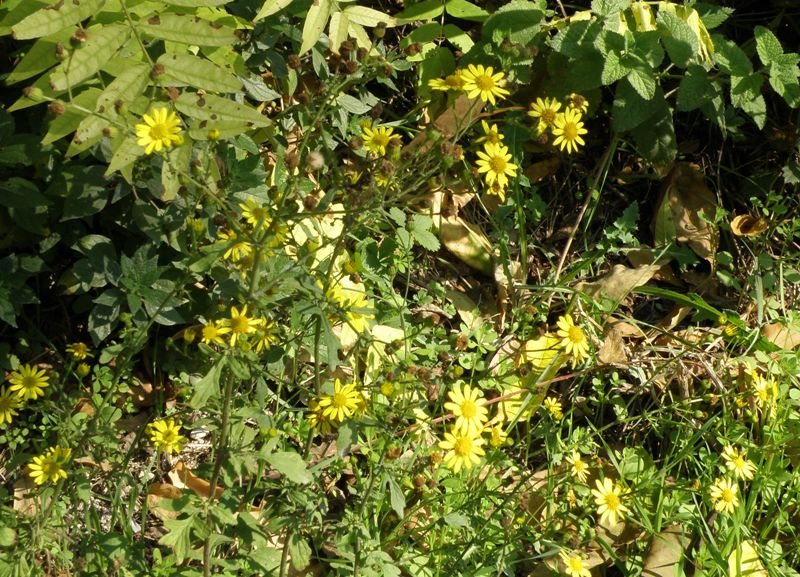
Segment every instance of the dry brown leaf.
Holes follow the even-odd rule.
[[[775,345],[784,350],[792,350],[796,348],[800,345],[800,331],[794,328],[778,323],[772,323],[763,327],[762,332],[762,336]]]
[[[610,330],[606,333],[605,338],[598,351],[598,359],[602,364],[611,365],[627,365],[628,360],[624,345],[622,333],[618,330],[616,326],[612,326]]]
[[[737,236],[755,236],[765,231],[769,225],[769,221],[762,217],[757,217],[750,215],[738,215],[732,219],[730,225],[732,233]]]
[[[142,412],[132,416],[120,419],[115,423],[116,427],[125,432],[137,432],[148,423],[150,416],[148,412]]]
[[[76,404],[74,409],[75,413],[83,413],[91,417],[95,416],[95,410],[90,400],[86,398],[80,398]]]
[[[719,242],[719,230],[712,224],[716,209],[716,197],[706,184],[703,175],[693,165],[686,163],[676,163],[664,181],[657,211],[653,222],[654,236],[657,244],[662,245],[675,241],[685,243],[701,258],[708,261],[714,268],[716,252]]]
[[[634,289],[647,283],[660,268],[660,264],[645,265],[635,268],[631,268],[618,264],[613,266],[611,271],[597,281],[589,282],[582,282],[577,285],[578,290],[590,296],[609,299],[617,303],[621,301]]]
[[[638,326],[629,322],[610,319],[607,324],[614,329],[622,338],[633,338],[640,339],[647,338],[647,334]]]
[[[524,172],[532,184],[535,184],[543,181],[554,175],[561,165],[561,156],[553,156],[549,158],[535,163],[526,168]]]
[[[506,318],[509,308],[509,298],[513,290],[514,285],[511,283],[506,275],[506,267],[499,264],[494,268],[494,276],[497,289],[496,306],[498,313],[495,318],[495,330],[499,333],[504,332]],[[517,282],[524,282],[521,263],[517,261],[510,261],[507,265],[508,271],[511,276],[511,280]]]
[[[459,316],[467,327],[471,329],[484,321],[479,314],[474,314],[478,309],[477,304],[467,295],[459,291],[453,290],[446,290],[445,296],[455,307]]]
[[[178,461],[173,468],[168,474],[168,476],[175,486],[180,489],[185,488],[189,488],[195,492],[199,497],[208,498],[210,495],[210,483],[207,481],[198,477],[187,467],[183,461]],[[222,487],[216,486],[215,493],[216,498],[220,497],[224,490]]]
[[[440,238],[445,247],[467,265],[489,276],[493,274],[494,248],[486,235],[480,227],[464,220],[456,214],[448,204],[448,200],[444,191],[439,190],[432,193],[433,221],[434,227],[438,229]]]
[[[646,577],[672,577],[679,574],[678,567],[684,555],[684,551],[691,541],[690,537],[685,533],[681,525],[677,524],[664,529],[660,534],[654,536],[651,542],[650,549],[645,560],[642,575]]]
[[[156,397],[152,383],[141,379],[135,379],[133,383],[130,387],[130,394],[133,404],[138,408],[145,408],[153,406],[156,401]]]
[[[165,483],[153,483],[148,487],[147,502],[149,510],[160,519],[176,519],[180,513],[177,511],[170,510],[161,506],[162,499],[179,499],[182,495],[182,490],[171,484]]]
[[[39,511],[39,502],[36,498],[28,496],[34,494],[32,492],[36,486],[33,480],[25,474],[14,483],[14,494],[13,509],[25,515],[32,516],[36,515]]]
[[[446,110],[434,120],[432,124],[441,134],[444,138],[450,140],[466,130],[469,126],[475,122],[483,108],[483,102],[478,99],[469,99],[465,94],[461,94],[455,101],[452,106]],[[429,150],[435,144],[428,139],[429,134],[427,130],[420,130],[415,138],[404,147],[404,152],[412,152],[423,153]]]

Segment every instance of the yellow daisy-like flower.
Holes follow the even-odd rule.
[[[623,489],[620,485],[613,482],[610,479],[606,478],[601,481],[599,479],[595,481],[597,487],[591,491],[598,509],[596,514],[600,515],[600,524],[608,520],[609,525],[614,525],[619,521],[624,520],[624,513],[629,510],[622,502]]]
[[[497,448],[501,447],[508,444],[508,434],[504,429],[502,424],[498,423],[489,428],[490,435],[489,442],[492,447]]]
[[[20,408],[20,397],[15,393],[6,387],[2,387],[0,390],[0,426],[4,423],[10,424],[12,421],[12,417],[18,415],[17,409]]]
[[[559,555],[565,567],[565,573],[570,577],[591,577],[591,573],[590,571],[579,554],[569,553],[564,550],[560,550]]]
[[[473,465],[478,463],[485,452],[482,447],[484,441],[483,437],[470,435],[466,433],[460,432],[453,428],[451,432],[446,432],[444,440],[440,441],[438,445],[441,449],[447,451],[443,459],[443,464],[457,473],[463,468],[470,470]]]
[[[244,203],[240,203],[239,206],[242,210],[242,216],[254,228],[260,227],[265,228],[269,227],[272,219],[268,208],[263,204],[252,198],[248,198]]]
[[[748,480],[752,480],[755,472],[755,467],[752,462],[748,461],[746,457],[746,452],[737,449],[730,445],[726,445],[723,449],[722,456],[727,468],[734,473],[737,478]]]
[[[235,346],[239,337],[253,333],[259,326],[261,320],[254,318],[247,317],[247,309],[248,305],[244,305],[239,312],[235,306],[231,308],[230,317],[227,324],[230,328],[230,346]]]
[[[334,385],[334,391],[332,395],[322,395],[318,401],[318,405],[322,410],[322,416],[327,419],[333,422],[337,421],[341,422],[348,418],[352,417],[355,413],[359,411],[364,401],[363,397],[356,387],[355,383],[349,383],[342,386],[340,380],[336,379]]]
[[[386,155],[386,148],[389,146],[392,139],[397,139],[400,137],[394,134],[392,127],[379,126],[375,127],[367,126],[362,126],[362,137],[364,144],[364,149],[371,153],[381,157]]]
[[[483,151],[478,151],[477,154],[479,158],[476,162],[479,173],[485,173],[485,180],[488,186],[492,186],[495,182],[504,190],[508,184],[508,176],[515,177],[517,173],[517,165],[510,162],[512,157],[507,147],[501,144],[485,143]]]
[[[152,109],[150,114],[144,114],[142,118],[145,122],[135,125],[138,145],[145,147],[145,153],[149,155],[154,151],[159,152],[165,148],[170,148],[174,145],[180,145],[184,140],[179,134],[182,130],[179,125],[181,121],[173,111],[168,111],[166,107]]]
[[[563,409],[562,405],[560,401],[553,397],[549,397],[545,399],[543,404],[545,409],[549,412],[552,418],[556,421],[560,421],[563,417]]]
[[[245,240],[239,240],[236,232],[232,230],[220,230],[217,234],[220,244],[224,244],[229,245],[224,253],[223,258],[237,262],[244,260],[251,255],[253,251],[253,247],[251,243]]]
[[[263,350],[268,349],[279,340],[278,337],[276,327],[274,323],[268,319],[262,317],[259,321],[260,327],[257,333],[255,348],[256,352],[260,352]]]
[[[538,132],[541,133],[546,131],[555,127],[555,123],[562,105],[559,101],[554,98],[537,98],[535,102],[531,104],[531,109],[528,113],[528,115],[538,120]]]
[[[567,315],[562,315],[557,322],[558,329],[557,334],[561,339],[561,344],[566,354],[572,356],[572,367],[589,357],[589,341],[583,329],[575,325],[571,316]]]
[[[63,467],[69,459],[71,455],[71,449],[61,447],[57,445],[48,449],[45,453],[33,458],[32,462],[28,464],[28,474],[38,486],[47,483],[56,483],[61,479],[67,479],[67,474]]]
[[[371,307],[366,294],[361,285],[357,283],[352,286],[345,286],[339,283],[334,283],[328,289],[326,294],[329,300],[343,311],[343,320],[358,334],[365,332],[369,326],[369,320],[374,319],[374,311]]]
[[[324,435],[328,434],[334,430],[336,423],[333,423],[323,415],[323,407],[319,407],[319,401],[313,398],[309,403],[309,410],[306,416],[307,419],[311,428],[318,431]]]
[[[714,502],[714,506],[717,511],[724,513],[732,513],[739,504],[738,494],[738,485],[733,481],[723,478],[717,478],[710,489],[710,496]]]
[[[475,143],[484,143],[499,144],[504,139],[504,135],[500,133],[496,124],[489,125],[484,119],[481,123],[484,135],[476,139]]]
[[[44,370],[31,365],[25,364],[20,367],[17,371],[12,372],[10,378],[8,379],[11,384],[10,391],[15,391],[20,398],[26,400],[32,399],[34,400],[43,395],[43,389],[48,386],[49,377]]]
[[[201,342],[208,344],[215,344],[224,345],[225,343],[222,337],[231,332],[230,327],[225,326],[222,321],[216,321],[212,320],[204,325],[201,332]]]
[[[88,357],[92,356],[89,352],[89,346],[82,342],[76,342],[66,345],[66,351],[76,360],[84,360]]]
[[[494,72],[492,67],[485,67],[481,64],[475,65],[469,64],[467,71],[462,71],[462,75],[464,82],[463,89],[469,98],[474,98],[478,97],[483,101],[495,105],[498,98],[502,99],[511,93],[502,87],[504,83],[503,81],[505,76],[503,72]]]
[[[556,146],[560,146],[561,150],[565,150],[569,153],[573,152],[577,152],[579,145],[583,146],[585,143],[581,136],[588,133],[581,121],[582,117],[581,113],[574,109],[568,108],[563,114],[559,114],[555,122],[555,126],[552,130],[552,134],[556,137],[553,143]]]
[[[576,478],[582,483],[585,483],[587,479],[589,471],[589,465],[583,460],[581,455],[577,450],[573,450],[571,455],[566,458],[571,467],[571,475]]]
[[[147,426],[146,431],[157,450],[176,454],[180,452],[184,443],[189,440],[180,434],[181,425],[172,418],[157,420]]]
[[[456,70],[451,74],[443,78],[432,79],[428,81],[428,85],[431,89],[439,91],[462,91],[464,88],[464,79],[460,70]]]
[[[754,397],[756,405],[763,410],[770,407],[777,401],[778,393],[777,382],[773,379],[762,375],[756,370],[749,368],[747,372],[750,377],[753,389],[755,393]]]
[[[476,388],[474,389],[464,384],[463,391],[459,382],[448,394],[450,401],[444,404],[444,408],[452,413],[456,418],[454,430],[474,437],[480,434],[488,417],[488,411],[484,404],[483,392]]]
[[[581,114],[585,114],[588,111],[589,103],[587,99],[581,95],[577,93],[570,93],[567,97],[567,106],[572,109],[579,111]]]

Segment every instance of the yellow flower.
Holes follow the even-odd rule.
[[[84,360],[89,357],[93,356],[89,353],[89,346],[82,342],[76,342],[70,344],[66,346],[66,351],[71,355],[73,359],[78,360]]]
[[[272,345],[278,341],[278,337],[276,333],[276,328],[274,323],[268,319],[262,317],[259,321],[260,328],[257,334],[255,349],[257,353],[265,349],[269,349]]]
[[[588,109],[589,103],[587,99],[581,95],[576,93],[572,93],[567,96],[567,106],[572,109],[584,114],[586,113]]]
[[[549,397],[544,400],[544,406],[546,410],[548,410],[552,417],[556,421],[560,421],[563,417],[563,408],[561,402],[556,399],[557,398]]]
[[[778,393],[778,389],[777,384],[774,379],[761,375],[757,370],[749,369],[748,371],[755,394],[755,402],[758,407],[763,410],[770,407],[777,401]]]
[[[571,472],[572,476],[578,479],[581,483],[585,483],[587,479],[589,471],[589,465],[582,459],[581,455],[577,450],[573,450],[571,456],[567,457],[567,461],[571,466]]]
[[[369,327],[368,321],[374,318],[374,312],[370,305],[362,285],[359,283],[355,283],[350,286],[345,286],[340,283],[333,283],[328,289],[326,295],[330,301],[343,311],[343,320],[358,334],[365,332]],[[333,318],[331,322],[337,322]]]
[[[157,420],[147,426],[146,431],[157,450],[176,454],[180,452],[183,444],[189,440],[180,434],[181,425],[175,422],[174,418]]]
[[[484,119],[481,123],[484,135],[476,139],[475,143],[484,143],[499,144],[504,139],[504,135],[500,133],[496,124],[489,125]]]
[[[508,444],[508,434],[504,429],[501,423],[498,423],[489,428],[490,436],[489,442],[492,447],[497,448],[501,447]]]
[[[364,149],[378,156],[385,156],[387,146],[389,146],[392,139],[396,139],[400,137],[393,134],[393,128],[382,126],[373,127],[369,126],[362,126],[362,136],[364,143]]]
[[[595,502],[598,507],[597,514],[600,515],[600,523],[604,523],[607,520],[610,525],[615,525],[618,521],[624,520],[624,513],[629,510],[622,502],[622,487],[606,478],[601,481],[598,478],[595,482],[597,488],[591,490],[592,494],[595,498]]]
[[[236,232],[232,230],[220,230],[217,234],[220,244],[224,244],[228,245],[227,249],[223,256],[223,258],[232,260],[236,262],[243,260],[251,254],[253,250],[252,245],[247,241],[238,239]]]
[[[323,415],[323,407],[319,407],[319,401],[313,398],[309,403],[309,411],[306,416],[307,419],[311,428],[317,430],[324,435],[332,432],[336,423],[333,423]]]
[[[240,203],[239,206],[242,210],[242,217],[245,218],[248,223],[255,228],[259,227],[268,228],[272,220],[268,208],[253,198],[248,198],[244,203]]]
[[[479,173],[485,173],[485,181],[491,187],[496,181],[503,190],[508,186],[508,176],[515,177],[518,166],[510,162],[512,157],[507,147],[501,144],[485,143],[483,151],[478,151],[477,154],[479,158],[476,163]]]
[[[212,320],[204,325],[201,332],[201,342],[208,344],[218,344],[223,345],[225,344],[222,338],[222,336],[231,332],[230,328],[226,326],[220,321],[216,321]]]
[[[385,380],[380,386],[380,391],[386,398],[390,399],[394,396],[397,391],[397,388],[393,381],[389,380]]]
[[[18,371],[12,372],[10,378],[8,379],[11,384],[10,390],[15,391],[18,396],[25,400],[32,399],[34,400],[43,395],[43,388],[47,387],[49,378],[44,370],[37,369],[37,367],[26,364],[20,367]]]
[[[556,146],[560,146],[561,150],[565,150],[569,153],[573,152],[577,152],[578,146],[586,144],[580,136],[588,133],[581,121],[582,117],[581,113],[574,109],[568,108],[563,114],[559,114],[556,119],[555,126],[552,130],[552,134],[556,137],[553,143]]]
[[[464,89],[464,79],[460,70],[457,70],[444,78],[430,79],[428,85],[431,89],[439,91],[460,91]]]
[[[755,468],[752,462],[748,461],[746,457],[746,452],[742,452],[730,445],[726,445],[723,450],[722,456],[728,469],[733,472],[739,478],[749,480],[753,479]]]
[[[591,577],[591,573],[587,566],[585,566],[582,557],[578,554],[572,553],[568,553],[564,550],[562,550],[558,553],[565,566],[565,573],[570,577]]]
[[[87,363],[79,363],[76,368],[76,374],[81,378],[86,377],[91,371],[91,366]]]
[[[230,346],[235,346],[238,338],[245,335],[253,333],[259,325],[260,320],[247,317],[247,305],[244,305],[240,311],[235,307],[231,308],[230,318],[227,323],[230,328]]]
[[[332,395],[324,395],[318,400],[318,405],[322,410],[322,416],[328,420],[341,422],[355,414],[360,409],[363,404],[363,397],[357,389],[355,383],[349,383],[343,386],[337,378],[334,384],[334,391]]]
[[[2,387],[0,390],[0,425],[5,422],[9,425],[12,421],[12,417],[18,415],[16,409],[20,408],[20,397],[11,391],[6,387]]]
[[[469,98],[479,97],[484,102],[489,102],[493,105],[496,104],[496,98],[503,98],[511,93],[507,90],[502,88],[504,76],[503,72],[494,73],[493,67],[485,67],[481,64],[475,65],[470,64],[467,70],[461,72],[464,82],[463,88]]]
[[[183,140],[179,134],[182,130],[179,125],[180,120],[173,111],[168,112],[167,108],[163,107],[153,109],[150,114],[143,114],[144,123],[136,124],[137,145],[145,147],[145,153],[149,155],[154,151],[159,152],[164,148],[171,148],[174,144],[179,145]]]
[[[536,102],[531,104],[531,109],[528,113],[528,115],[538,120],[538,132],[541,133],[547,130],[555,127],[555,122],[558,116],[562,104],[554,98],[547,98],[543,99],[539,97]]]
[[[562,315],[557,322],[558,329],[557,334],[561,339],[561,344],[566,354],[572,356],[572,363],[573,367],[585,359],[589,357],[589,342],[583,329],[575,325],[571,316],[567,315]]]
[[[445,455],[443,461],[445,465],[456,473],[460,471],[462,467],[468,470],[474,465],[478,463],[485,452],[482,448],[485,440],[481,437],[459,432],[453,427],[452,432],[445,432],[445,439],[439,442],[438,446],[442,449],[448,451]]]
[[[473,389],[468,385],[464,385],[462,392],[461,384],[457,382],[453,389],[448,394],[449,402],[444,403],[444,408],[453,413],[456,418],[454,430],[474,437],[480,434],[488,417],[488,412],[484,404],[483,393],[477,388]]]
[[[739,500],[737,495],[739,486],[732,481],[724,478],[717,478],[710,489],[710,493],[711,497],[714,502],[714,506],[717,511],[725,513],[732,513],[739,504]]]
[[[71,449],[61,447],[57,445],[48,449],[44,454],[34,457],[32,461],[28,466],[29,472],[28,474],[38,486],[47,483],[56,483],[61,479],[67,479],[67,474],[63,467],[69,459],[71,455]]]

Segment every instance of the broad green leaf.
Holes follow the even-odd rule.
[[[311,482],[313,478],[307,467],[306,463],[298,453],[293,451],[286,451],[273,453],[266,458],[267,462],[289,480],[299,484],[306,484]]]
[[[42,139],[42,144],[45,145],[56,141],[74,132],[82,121],[90,114],[87,112],[93,110],[102,90],[97,88],[89,88],[76,95],[72,102],[65,103],[65,112],[59,116],[55,116],[48,127],[48,131]]]
[[[756,43],[756,47],[760,60],[766,67],[783,55],[783,49],[780,42],[774,34],[768,29],[762,26],[756,26],[754,32]]]
[[[77,128],[76,133],[67,152],[67,156],[75,155],[87,149],[99,140],[102,136],[103,129],[111,125],[111,121],[118,116],[115,107],[116,101],[131,102],[141,95],[148,84],[150,77],[150,68],[147,64],[128,60],[126,66],[116,78],[107,86],[98,99],[94,109],[96,113],[85,118]]]
[[[194,384],[194,393],[189,401],[189,406],[196,409],[200,409],[204,407],[209,399],[218,397],[220,393],[220,380],[227,361],[227,357],[221,356],[203,377]]]
[[[314,46],[320,38],[330,15],[331,5],[331,0],[319,0],[312,4],[305,19],[302,34],[302,43],[299,52],[300,55],[304,54]]]
[[[59,91],[67,90],[93,75],[109,60],[115,55],[118,50],[127,40],[130,30],[128,26],[120,24],[113,24],[109,25],[96,25],[87,29],[87,39],[85,43],[74,50],[71,54],[50,76],[50,84],[54,90]]]
[[[56,48],[59,42],[67,45],[69,38],[72,33],[71,28],[46,38],[41,38],[34,43],[6,79],[6,84],[13,84],[37,75],[47,70],[56,65],[59,61],[56,55]],[[70,49],[65,47],[65,51]]]
[[[386,476],[386,481],[388,486],[390,497],[390,504],[393,510],[401,520],[404,516],[405,512],[406,500],[401,487],[400,486],[392,475],[388,474]]]
[[[114,153],[105,174],[108,176],[134,163],[139,157],[144,155],[145,151],[144,147],[138,145],[134,134],[130,133],[121,133],[115,141]]]
[[[655,77],[655,71],[651,69],[634,68],[627,76],[626,78],[643,99],[648,100],[652,99],[654,97],[657,85]]]
[[[210,140],[208,132],[212,129],[219,131],[219,139],[225,140],[245,133],[252,128],[249,124],[241,121],[220,121],[208,122],[204,121],[202,127],[190,127],[187,133],[192,140],[201,141],[205,141]]]
[[[677,96],[676,104],[679,111],[689,111],[699,108],[708,102],[714,94],[714,90],[707,71],[701,66],[697,64],[689,64],[679,86]]]
[[[592,0],[591,7],[592,12],[601,16],[608,16],[627,9],[631,5],[631,0]]]
[[[632,130],[632,135],[637,148],[642,155],[651,163],[661,165],[668,165],[673,162],[677,154],[677,145],[672,114],[662,96],[657,112],[645,123],[641,124]]]
[[[375,27],[382,22],[388,27],[393,27],[397,25],[396,19],[384,13],[364,6],[352,5],[344,9],[344,13],[350,21],[368,27]]]
[[[350,22],[346,14],[342,12],[336,12],[331,15],[329,26],[329,37],[331,50],[338,55],[342,43],[346,41],[348,36],[348,27]]]
[[[606,85],[611,84],[626,77],[631,72],[631,68],[622,62],[618,53],[614,52],[609,52],[605,58],[601,78],[603,84]]]
[[[52,188],[58,188],[57,194],[62,194],[65,198],[61,221],[63,222],[92,215],[101,211],[106,205],[109,199],[107,187],[108,182],[103,173],[103,166],[98,164],[82,168],[77,164],[73,164],[70,171],[64,170],[57,178],[51,188],[51,195],[53,195]]]
[[[355,39],[357,46],[361,48],[370,49],[372,54],[377,52],[373,45],[372,41],[364,28],[360,25],[350,22],[348,25],[348,32],[349,36]]]
[[[525,0],[513,0],[496,10],[485,20],[482,30],[482,37],[491,39],[498,44],[502,42],[504,38],[508,38],[512,43],[517,43],[528,45],[532,42],[540,29],[540,25],[544,17],[544,12],[536,3]]]
[[[464,53],[466,53],[474,46],[474,42],[466,32],[453,24],[446,24],[443,28],[444,34],[448,41]]]
[[[690,26],[686,21],[675,14],[667,11],[659,11],[657,20],[658,24],[664,29],[662,40],[672,62],[677,66],[681,68],[685,68],[691,60],[695,58],[698,54],[700,49],[699,39]]]
[[[252,21],[256,22],[278,12],[291,4],[293,0],[266,0],[257,14]]]
[[[395,16],[398,21],[409,22],[419,20],[430,20],[439,17],[444,11],[444,6],[441,0],[423,0],[422,2],[418,2],[406,7],[406,8]]]
[[[190,15],[165,13],[165,14],[154,15],[137,24],[137,29],[144,34],[156,38],[190,45],[207,46],[225,46],[234,44],[238,41],[234,29],[214,22],[210,22]]]
[[[51,4],[49,0],[13,0],[5,3],[5,7],[8,11],[0,21],[0,36],[6,35],[12,33],[12,27],[40,9]]]
[[[612,125],[615,131],[622,132],[630,130],[640,125],[653,115],[663,103],[664,98],[662,90],[658,86],[653,98],[645,99],[634,87],[627,78],[617,84],[613,106]]]
[[[572,58],[579,58],[585,56],[586,52],[593,51],[593,45],[603,27],[598,20],[585,20],[583,21],[576,21],[561,29],[552,40],[552,46],[554,50]],[[494,16],[486,22],[487,27],[493,20]],[[519,21],[515,19],[515,21],[519,26]]]
[[[712,38],[716,49],[714,54],[715,62],[722,71],[732,76],[748,76],[753,70],[752,63],[746,54],[736,43],[725,38],[719,35],[714,35]]]
[[[271,121],[257,111],[250,107],[222,97],[211,94],[199,95],[195,93],[183,93],[175,102],[176,109],[189,118],[196,120],[204,120],[208,121],[206,129],[214,128],[213,122],[226,122],[245,123],[254,126],[266,127],[271,125]]]
[[[158,63],[164,66],[164,73],[158,77],[159,85],[188,86],[194,88],[199,88],[221,93],[228,92],[237,92],[243,88],[242,82],[232,73],[218,66],[207,59],[188,53],[165,53],[158,58]]]
[[[161,0],[165,3],[170,5],[190,8],[209,7],[215,7],[224,5],[231,2],[233,0]]]
[[[12,27],[12,33],[17,40],[31,39],[51,35],[88,18],[100,11],[106,0],[63,0],[45,7],[30,15]]]
[[[348,94],[342,94],[337,97],[337,103],[344,109],[352,114],[361,115],[367,114],[372,108],[372,107],[365,104],[360,100]]]
[[[60,97],[65,91],[54,91],[49,83],[48,76],[44,75],[36,79],[31,87],[42,92],[42,98],[31,98],[22,94],[8,109],[9,113],[41,104],[46,101],[43,98],[52,99]]]
[[[290,535],[288,543],[288,549],[292,567],[298,572],[303,572],[310,564],[311,560],[312,550],[305,539],[296,531]]]
[[[178,563],[182,563],[184,559],[188,557],[192,550],[192,530],[197,522],[197,517],[191,516],[184,519],[174,519],[166,517],[162,520],[164,527],[170,531],[159,539],[159,544],[172,548]]]
[[[447,0],[445,7],[446,12],[453,17],[468,20],[482,22],[489,16],[489,12],[467,0]]]
[[[455,57],[449,49],[444,47],[436,47],[428,52],[423,60],[419,63],[419,76],[420,86],[419,91],[421,95],[430,94],[431,90],[427,83],[432,79],[443,77],[453,72],[456,66],[455,61]]]

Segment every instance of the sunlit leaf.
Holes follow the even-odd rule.
[[[137,29],[147,35],[155,38],[192,45],[207,46],[224,46],[236,43],[237,39],[234,29],[189,15],[181,14],[167,14],[153,16],[137,24]]]
[[[102,8],[106,0],[72,0],[68,1],[61,1],[47,6],[28,16],[12,28],[14,37],[19,40],[43,37],[58,32],[63,29],[80,22],[94,15]]]
[[[107,62],[115,55],[117,51],[127,40],[130,30],[128,26],[120,24],[95,25],[86,30],[87,38],[85,42],[71,53],[69,58],[61,63],[57,69],[50,75],[50,84],[54,90],[59,91],[67,90],[93,75]]]

